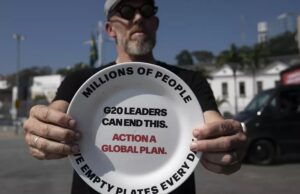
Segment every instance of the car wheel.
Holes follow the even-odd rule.
[[[254,164],[265,165],[271,164],[275,162],[276,156],[275,147],[273,143],[267,140],[259,140],[254,142],[253,142],[250,147],[248,154],[248,161]]]

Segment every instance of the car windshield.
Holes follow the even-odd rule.
[[[260,93],[254,97],[246,107],[244,111],[251,112],[255,112],[261,110],[261,109],[270,98],[272,96],[273,92],[272,90],[267,90],[269,91],[265,91]]]

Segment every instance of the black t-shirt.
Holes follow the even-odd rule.
[[[187,70],[174,66],[168,65],[162,62],[158,62],[155,64],[167,69],[171,71],[185,81],[187,85],[191,88],[198,100],[200,104],[203,111],[212,110],[218,111],[218,109],[214,98],[213,93],[206,79],[202,77],[199,73],[193,71]],[[84,82],[93,75],[100,70],[104,68],[115,64],[114,62],[99,68],[90,69],[86,69],[75,72],[67,76],[63,81],[58,89],[56,96],[54,100],[64,100],[70,102],[77,91]],[[87,185],[78,175],[74,170],[73,177],[72,189],[71,194],[96,194],[97,192]],[[191,194],[195,194],[195,185],[194,176],[193,174],[178,188],[171,194],[184,194],[182,193]]]

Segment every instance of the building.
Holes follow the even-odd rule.
[[[263,44],[261,43],[266,43],[268,39],[268,26],[267,22],[259,22],[257,27],[258,33],[258,43]]]
[[[289,65],[279,61],[277,61],[270,64],[265,68],[259,71],[254,74],[250,71],[236,71],[236,83],[234,77],[233,72],[229,65],[225,65],[220,69],[218,69],[211,73],[212,78],[209,82],[212,89],[215,97],[218,101],[222,101],[223,103],[219,105],[220,112],[223,114],[229,114],[233,115],[236,114],[236,111],[242,111],[254,96],[259,92],[263,90],[275,87],[280,84],[280,72],[289,67]]]
[[[33,82],[31,87],[30,90],[31,95],[31,99],[36,99],[42,97],[46,97],[47,101],[50,102],[52,101],[55,96],[57,89],[63,79],[64,78],[60,75],[47,75],[45,76],[36,76],[33,78]]]
[[[7,81],[5,80],[0,80],[0,89],[7,89],[8,87]]]
[[[0,77],[0,88],[1,90],[9,88],[9,86],[7,80],[5,80],[1,75]]]
[[[268,31],[269,37],[272,38],[281,34],[283,34],[286,32],[295,32],[297,29],[297,15],[293,13],[284,13],[280,15],[279,15],[276,20],[270,21],[268,25],[269,26]]]
[[[297,32],[295,39],[297,42],[298,46],[298,50],[300,50],[300,16],[296,16],[298,15],[294,13],[283,13],[277,17],[277,19],[268,22],[264,21],[259,22],[257,26],[258,43],[265,43],[269,40],[275,37],[283,34],[287,32],[293,33]]]

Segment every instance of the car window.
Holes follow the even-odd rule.
[[[273,94],[273,93],[272,89],[271,91],[265,91],[260,93],[255,97],[253,99],[248,105],[245,109],[245,111],[255,112],[260,110],[265,106],[267,101],[270,99]]]
[[[278,106],[278,98],[274,97],[271,101],[269,105],[269,106],[273,108],[277,108]]]
[[[300,90],[293,89],[295,90],[290,90],[282,91],[280,94],[280,99],[279,97],[280,102],[279,107],[282,112],[287,113],[300,113]]]

